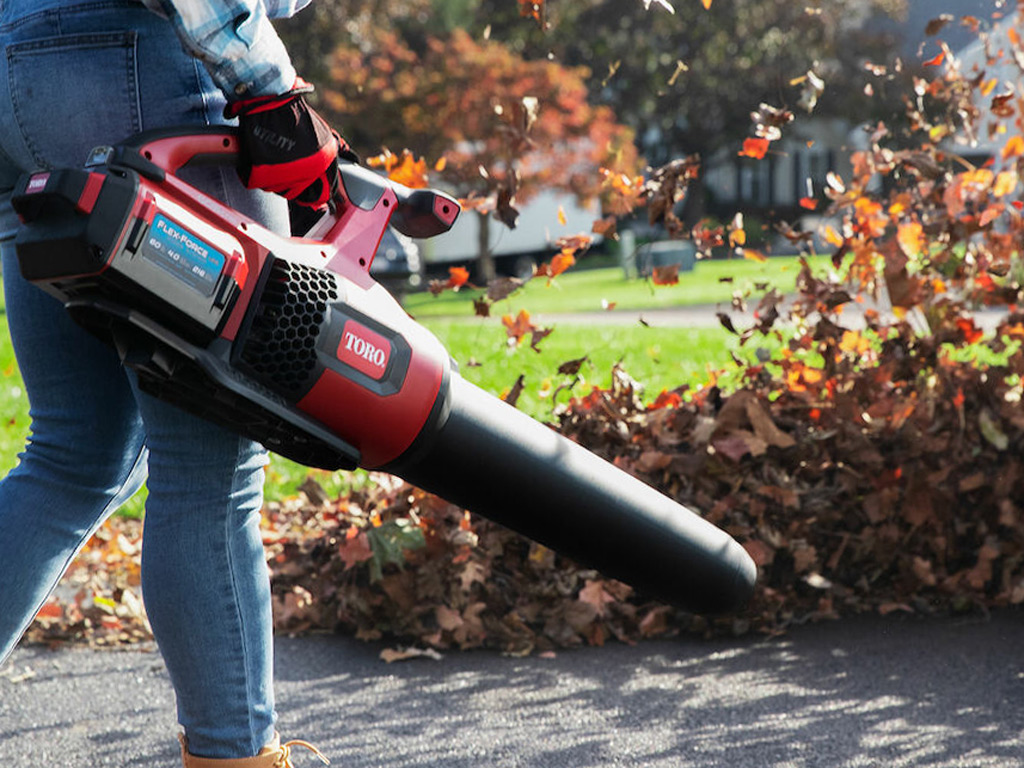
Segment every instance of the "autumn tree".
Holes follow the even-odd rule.
[[[611,109],[589,105],[586,79],[590,72],[583,67],[567,68],[549,60],[527,61],[497,42],[476,39],[459,29],[448,37],[429,37],[419,52],[393,32],[378,31],[370,44],[340,47],[331,57],[328,85],[321,89],[322,108],[362,153],[375,154],[384,148],[410,151],[405,162],[418,162],[424,172],[428,161],[443,183],[469,202],[481,217],[481,270],[486,279],[493,278],[493,265],[486,251],[487,227],[492,213],[509,226],[515,226],[515,203],[525,201],[539,189],[560,189],[584,198],[596,196],[600,188],[599,168],[635,173],[637,160],[632,133],[616,122]]]

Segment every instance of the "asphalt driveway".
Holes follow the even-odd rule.
[[[553,657],[510,658],[487,652],[461,653],[387,665],[377,658],[382,647],[333,636],[280,639],[278,646],[278,694],[282,733],[315,742],[337,766],[425,768],[530,767],[536,768],[781,766],[843,768],[866,766],[997,766],[1007,768],[1024,765],[1024,611],[1006,611],[984,618],[867,617],[793,629],[786,637],[706,641],[691,638],[561,652]],[[24,766],[178,766],[172,692],[159,655],[153,652],[20,648],[0,674],[0,764]],[[296,753],[296,768],[320,764],[311,756]]]

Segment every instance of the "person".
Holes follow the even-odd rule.
[[[14,0],[12,0],[0,2],[0,43],[4,48],[0,94],[0,254],[10,332],[30,406],[31,431],[17,466],[0,483],[0,664],[8,656],[78,550],[108,516],[146,482],[148,487],[142,551],[142,587],[148,616],[175,691],[185,768],[291,766],[289,752],[300,742],[280,743],[273,692],[271,595],[259,528],[266,453],[262,446],[145,395],[113,351],[74,324],[60,303],[21,277],[13,248],[19,222],[9,202],[18,175],[38,168],[81,167],[92,147],[115,143],[145,129],[240,122],[239,168],[208,166],[190,171],[189,182],[276,231],[288,233],[288,198],[310,207],[324,206],[337,186],[336,156],[347,146],[306,103],[308,88],[298,77],[269,19],[294,14],[310,0]]]

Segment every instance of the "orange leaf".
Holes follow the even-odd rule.
[[[713,0],[702,0],[703,7],[707,10],[709,10],[712,4]]]
[[[457,290],[466,284],[469,278],[469,273],[467,269],[463,267],[449,267],[449,274],[448,287]]]
[[[897,239],[900,246],[904,253],[909,257],[914,257],[920,254],[924,247],[925,242],[922,225],[918,222],[909,222],[899,226],[897,233]]]
[[[63,610],[59,603],[52,601],[43,605],[39,610],[37,614],[37,618],[60,619],[63,615]]]
[[[769,139],[761,138],[748,138],[744,140],[743,148],[737,155],[749,157],[756,159],[763,159],[767,153],[770,143]]]
[[[945,52],[943,51],[930,60],[923,62],[923,66],[937,66],[941,65],[944,60],[945,56]]]
[[[412,153],[407,150],[403,152],[401,161],[394,169],[390,170],[388,175],[391,180],[411,188],[424,188],[428,186],[426,163],[424,158],[416,160]]]
[[[558,221],[560,225],[564,226],[568,223],[564,209],[561,205],[558,208]]]
[[[525,310],[521,310],[515,318],[510,315],[503,315],[502,322],[506,329],[507,336],[511,339],[514,339],[516,344],[520,343],[523,336],[533,331],[535,326],[531,322],[529,313]]]
[[[434,170],[437,172],[441,172],[445,170],[447,165],[447,158],[443,156],[438,159],[434,166]]]
[[[993,194],[998,197],[1002,197],[1011,193],[1016,189],[1019,179],[1016,171],[1010,170],[999,173],[993,187]]]
[[[570,249],[564,249],[552,259],[548,273],[549,277],[555,277],[564,272],[576,263],[574,252]]]
[[[1008,159],[1011,157],[1018,157],[1024,154],[1024,137],[1018,134],[1009,138],[1002,151],[1002,159]]]
[[[755,262],[762,263],[767,262],[767,257],[759,251],[751,249],[743,249],[742,254],[744,258]]]
[[[520,14],[523,17],[532,18],[541,24],[543,17],[543,4],[544,0],[519,0]]]
[[[799,205],[804,208],[812,211],[817,208],[818,202],[816,199],[809,197],[804,197],[799,200]]]

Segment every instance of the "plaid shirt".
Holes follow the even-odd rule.
[[[311,0],[140,0],[151,10],[170,19],[185,49],[203,62],[215,82],[230,100],[284,93],[293,87],[296,75],[287,52],[270,22],[271,18],[289,17],[308,4]]]

